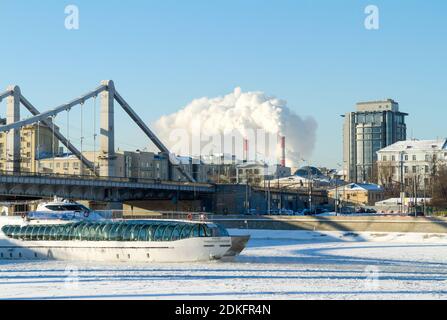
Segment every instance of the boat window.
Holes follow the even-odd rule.
[[[50,236],[51,228],[53,227],[49,226],[43,226],[42,229],[42,240],[50,240]]]
[[[66,211],[85,212],[90,212],[90,210],[86,207],[82,205],[76,204],[66,204],[62,205],[47,205],[44,207],[52,211]]]
[[[96,241],[100,241],[102,238],[102,233],[101,231],[104,226],[101,224],[95,224],[93,228],[91,230],[91,240]]]
[[[119,233],[122,225],[120,224],[116,224],[111,228],[109,233],[108,240],[115,241],[120,241],[118,240],[122,238],[121,237]]]
[[[199,236],[201,237],[205,237],[206,235],[205,229],[205,225],[203,224],[201,225],[199,225]]]
[[[183,239],[190,237],[191,230],[193,225],[191,224],[186,224],[182,229],[181,231],[180,238]]]
[[[165,229],[164,233],[163,234],[162,240],[165,241],[170,241],[171,239],[171,237],[173,230],[175,227],[174,225],[168,225]]]
[[[125,224],[124,226],[123,224],[122,235],[122,241],[130,241],[131,239],[131,229],[134,227],[131,225]]]
[[[20,230],[20,226],[15,226],[11,229],[13,230],[10,230],[11,236],[14,238],[18,238],[18,235]]]
[[[111,229],[114,225],[110,223],[106,223],[103,227],[99,229],[101,231],[98,231],[100,235],[99,236],[100,241],[104,241],[109,240],[109,234]]]
[[[66,240],[75,240],[77,236],[77,230],[79,226],[79,224],[72,224],[74,225],[69,225],[71,226],[67,228],[65,232],[66,232],[66,236],[67,236]],[[64,236],[65,238],[65,235]]]
[[[213,224],[194,224],[182,222],[143,221],[109,222],[80,222],[61,225],[30,225],[21,227],[16,225],[3,226],[1,230],[8,237],[16,239],[23,239],[33,241],[65,241],[69,240],[88,241],[174,241],[191,237],[229,236],[226,229]]]
[[[76,240],[80,240],[81,241],[83,237],[82,238],[83,232],[84,227],[85,229],[85,225],[81,223],[82,224],[77,225],[75,228],[75,233],[74,235]]]
[[[214,236],[212,234],[212,229],[206,224],[203,225],[205,231],[205,235],[206,237],[210,237]]]
[[[174,241],[179,240],[180,238],[180,232],[183,227],[183,225],[177,225],[174,229],[171,235],[171,240]]]
[[[194,225],[194,226],[191,232],[191,237],[199,237],[199,230],[200,226],[201,225],[198,224]]]
[[[9,237],[9,230],[10,226],[6,225],[5,227],[4,225],[1,229],[1,230],[5,235]]]
[[[57,226],[53,226],[50,230],[49,240],[53,241],[57,240],[58,231],[59,227]]]
[[[52,211],[66,211],[59,205],[47,205],[44,207]]]
[[[63,225],[56,227],[56,231],[55,238],[52,240],[59,241],[64,240],[65,230],[68,227],[66,226]]]
[[[139,230],[144,226],[139,224],[138,224],[132,227],[134,228],[131,228],[131,233],[130,240],[133,241],[137,241]]]
[[[157,224],[153,224],[149,226],[147,233],[148,233],[147,236],[147,241],[154,241],[155,231],[158,226]]]
[[[81,239],[79,240],[83,240],[83,241],[88,239],[90,231],[89,233],[89,229],[91,227],[87,224],[84,224],[81,228],[80,235],[81,235]]]
[[[145,225],[142,225],[138,232],[137,241],[147,241],[147,238],[149,226]]]
[[[155,230],[154,237],[154,241],[162,241],[162,237],[165,229],[167,226],[167,225],[162,224],[158,226],[159,227]]]
[[[45,240],[45,230],[46,226],[38,226],[37,229],[37,240]]]
[[[30,239],[31,236],[32,226],[28,225],[29,226],[25,226],[23,231],[22,232],[22,238],[25,239]]]

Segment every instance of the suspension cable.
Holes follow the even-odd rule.
[[[93,165],[94,173],[96,176],[96,140],[97,136],[96,131],[96,104],[97,96],[94,96],[94,100],[93,117],[93,149],[94,147],[93,154]]]
[[[66,135],[67,146],[70,142],[70,128],[69,130],[70,126],[70,109],[68,109],[67,112],[67,137]]]
[[[37,124],[37,169],[37,173],[40,173],[40,119]]]
[[[83,133],[83,111],[84,103],[83,101],[80,105],[81,113],[81,124],[80,122],[81,127],[81,131],[80,146],[81,159],[80,168],[80,174],[82,177],[83,173],[83,142],[84,138]]]
[[[56,170],[55,163],[55,129],[55,115],[53,115],[52,118],[52,149],[53,167],[53,174],[54,174]]]

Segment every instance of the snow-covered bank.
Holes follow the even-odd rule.
[[[289,240],[322,242],[333,241],[341,241],[356,242],[360,241],[375,242],[413,243],[443,243],[447,244],[447,234],[437,233],[407,233],[385,232],[372,232],[330,231],[311,231],[289,230],[272,230],[238,229],[229,229],[230,234],[235,235],[242,235],[251,234],[251,239],[264,240]]]
[[[426,242],[402,243],[385,240],[379,237],[374,241],[365,241],[358,237],[337,238],[334,234],[322,235],[292,231],[281,231],[249,230],[253,236],[246,249],[234,262],[143,264],[115,263],[111,264],[85,263],[72,263],[53,261],[32,261],[26,262],[0,261],[0,298],[7,299],[196,299],[425,299],[447,299],[447,243],[430,243]],[[232,230],[232,233],[246,233],[246,230]]]

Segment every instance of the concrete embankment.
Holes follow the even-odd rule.
[[[382,216],[336,216],[326,217],[304,216],[293,216],[289,217],[277,216],[219,216],[215,215],[212,220],[230,229],[251,229],[282,230],[327,231],[378,232],[420,233],[447,233],[447,218],[416,217]]]

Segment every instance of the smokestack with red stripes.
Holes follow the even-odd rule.
[[[244,156],[243,162],[247,163],[248,162],[248,158],[249,144],[248,139],[244,138],[243,143],[243,158]]]
[[[287,137],[283,136],[281,138],[281,161],[280,163],[282,167],[285,167],[286,165],[286,150],[285,148],[286,138]]]

